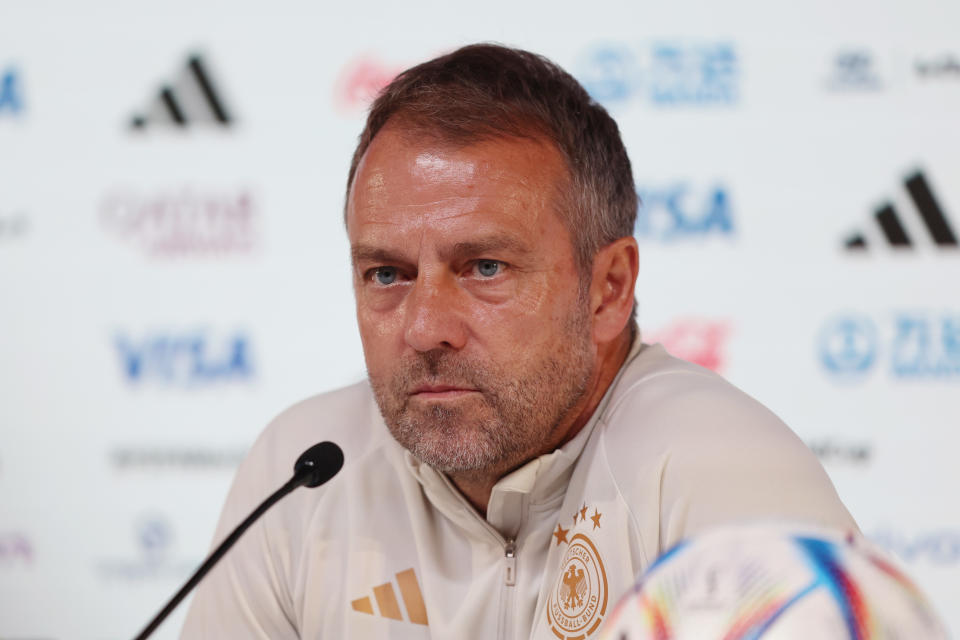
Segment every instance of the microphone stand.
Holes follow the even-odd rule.
[[[296,464],[293,477],[261,503],[247,518],[243,520],[207,558],[182,587],[136,637],[135,640],[146,640],[156,629],[237,541],[246,530],[275,503],[301,485],[316,487],[332,478],[339,470],[344,462],[342,452],[338,446],[328,441],[313,446],[301,455]]]

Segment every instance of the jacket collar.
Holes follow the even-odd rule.
[[[487,508],[486,524],[505,538],[511,539],[515,537],[530,505],[548,504],[561,501],[574,471],[575,465],[608,405],[611,397],[625,369],[644,348],[638,331],[626,359],[589,420],[575,437],[558,449],[533,459],[501,478],[493,487]],[[446,476],[418,460],[394,441],[392,443],[403,457],[403,463],[422,486],[427,496],[438,509],[454,521],[464,526],[476,526],[479,516]]]

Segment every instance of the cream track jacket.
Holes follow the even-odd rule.
[[[300,489],[284,499],[253,526],[199,587],[182,632],[185,639],[482,639],[586,640],[594,637],[615,603],[656,556],[683,538],[713,525],[755,519],[802,522],[844,530],[857,528],[816,458],[776,416],[714,373],[671,357],[660,347],[637,343],[587,426],[562,448],[533,460],[498,481],[483,519],[442,474],[417,461],[390,437],[367,383],[310,398],[283,413],[264,431],[239,469],[222,514],[215,538],[218,542],[262,500],[291,476],[293,463],[303,450],[321,440],[334,440],[344,449],[346,463],[339,475],[319,489]]]

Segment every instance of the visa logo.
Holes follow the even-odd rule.
[[[24,104],[22,86],[20,75],[16,69],[9,68],[5,70],[0,70],[0,115],[6,112],[9,113],[18,114],[24,110]]]
[[[641,204],[638,210],[635,232],[636,237],[668,242],[687,238],[719,235],[730,236],[735,232],[734,216],[727,190],[721,186],[713,186],[706,189],[696,189],[683,182],[663,187],[645,187],[637,189]]]
[[[243,333],[216,338],[203,330],[178,334],[159,334],[137,339],[122,334],[115,336],[114,343],[123,375],[131,384],[152,383],[190,388],[215,383],[249,381],[254,375],[249,338]]]

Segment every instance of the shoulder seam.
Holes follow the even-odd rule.
[[[603,460],[604,467],[616,492],[617,497],[624,506],[627,512],[628,516],[636,531],[640,542],[640,548],[643,555],[642,561],[645,565],[649,563],[649,555],[648,546],[643,536],[643,533],[638,519],[632,507],[623,494],[617,477],[614,473],[607,454],[606,441],[606,429],[600,429],[599,434],[600,440],[598,444]],[[603,420],[598,426],[606,426],[606,420]]]

